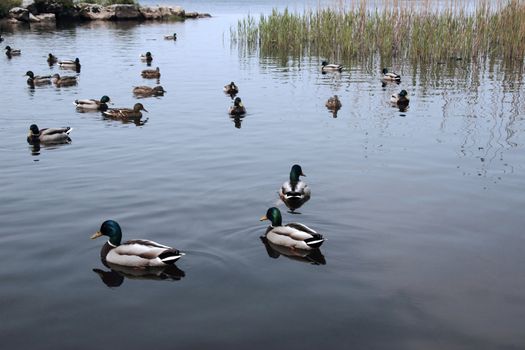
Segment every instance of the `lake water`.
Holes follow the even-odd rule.
[[[1,93],[0,138],[0,223],[0,281],[0,341],[5,349],[183,348],[194,349],[523,349],[525,342],[524,204],[525,172],[525,92],[523,67],[492,62],[474,66],[466,60],[430,67],[391,63],[403,76],[402,84],[382,86],[378,78],[382,63],[356,64],[337,74],[320,74],[320,57],[286,60],[263,57],[230,45],[229,30],[247,13],[269,12],[272,6],[263,1],[243,2],[182,2],[183,8],[212,13],[213,18],[170,23],[94,23],[56,28],[35,27],[4,33],[5,43],[23,50],[22,57],[0,58]],[[187,253],[178,263],[177,279],[155,280],[114,273],[102,264],[98,254],[105,240],[88,239],[109,217],[121,223],[125,239],[146,238],[177,247]],[[299,221],[314,228],[328,238],[321,248],[326,263],[318,265],[269,253],[260,238],[268,226],[258,220],[274,204],[282,210],[284,222]],[[97,98],[109,94],[115,106],[131,107],[136,102],[131,87],[156,83],[140,78],[140,53],[153,52],[153,67],[160,66],[166,96],[140,100],[148,111],[140,125],[105,119],[98,113],[77,113],[72,103],[77,98]],[[82,65],[78,86],[69,88],[41,87],[30,90],[23,74],[67,73],[45,63],[49,51],[61,58],[80,58]],[[312,199],[293,215],[278,200],[277,192],[295,162],[301,164],[312,192]],[[28,128],[34,122],[41,127],[72,126],[71,143],[35,150],[25,142]],[[233,101],[221,91],[224,84],[235,80],[248,113],[242,120],[233,120],[226,112]],[[390,106],[389,96],[405,87],[412,101],[406,113]],[[335,119],[325,108],[325,100],[336,93],[344,104]],[[161,39],[177,31],[176,43]],[[275,3],[303,8],[303,2]]]

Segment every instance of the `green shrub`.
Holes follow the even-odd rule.
[[[1,0],[0,3],[0,18],[6,17],[9,12],[10,9],[12,8],[21,6],[22,2],[22,0]]]

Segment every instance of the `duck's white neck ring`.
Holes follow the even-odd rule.
[[[117,246],[113,244],[108,240],[107,242],[111,247],[116,248]]]

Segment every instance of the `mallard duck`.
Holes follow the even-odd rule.
[[[25,76],[28,76],[27,83],[31,87],[44,85],[51,84],[51,76],[35,76],[33,72],[31,71],[27,71]]]
[[[103,114],[108,117],[119,119],[136,118],[141,118],[142,116],[141,110],[142,111],[148,112],[141,103],[136,103],[133,108],[134,109],[124,108],[114,108],[108,109],[105,111],[103,111]]]
[[[145,54],[141,54],[140,59],[143,61],[147,62],[151,62],[153,59],[151,52],[146,52]]]
[[[336,111],[340,109],[342,106],[342,105],[338,97],[338,95],[334,95],[334,96],[329,98],[326,103],[325,105],[328,109]]]
[[[77,83],[77,77],[73,76],[62,76],[62,77],[57,73],[52,76],[53,81],[57,87],[62,87],[76,85]]]
[[[100,100],[94,99],[79,99],[74,101],[74,103],[77,109],[80,110],[103,111],[107,111],[108,107],[107,103],[110,102],[110,98],[108,96],[104,95],[105,96],[102,96]]]
[[[4,41],[4,39],[0,33],[0,43]]]
[[[383,74],[382,80],[389,81],[401,82],[401,77],[400,75],[393,72],[389,72],[387,68],[383,68],[382,72]]]
[[[229,94],[230,95],[234,95],[238,93],[239,91],[238,87],[236,86],[234,82],[230,82],[232,83],[225,85],[223,89],[225,93]]]
[[[74,60],[63,60],[58,62],[60,68],[65,69],[74,70],[78,72],[81,69],[81,65],[78,57]]]
[[[14,56],[18,56],[21,55],[21,50],[19,49],[13,49],[9,46],[6,46],[5,48],[6,52],[5,52],[8,57]]]
[[[409,104],[409,100],[407,96],[408,94],[406,90],[401,90],[399,94],[393,94],[391,97],[391,103],[396,105],[400,107],[407,107]]]
[[[237,97],[236,97],[234,101],[234,105],[229,108],[229,112],[227,112],[231,115],[242,115],[246,113],[246,110],[241,100],[241,98]]]
[[[305,225],[298,223],[290,223],[283,226],[281,214],[278,208],[273,207],[268,209],[265,216],[261,217],[260,221],[270,220],[271,224],[266,233],[266,237],[268,241],[276,245],[287,247],[291,249],[296,249],[309,250],[320,247],[324,241],[323,236]]]
[[[120,266],[124,266],[140,268],[155,267],[161,267],[173,264],[185,254],[178,250],[149,240],[132,240],[121,243],[122,233],[120,226],[115,220],[107,220],[101,224],[100,230],[91,236],[91,239],[95,239],[104,235],[109,237],[108,241],[104,245],[101,250],[101,258],[104,263],[115,264]]]
[[[163,96],[166,91],[164,90],[162,86],[158,85],[160,86],[151,87],[147,86],[138,86],[133,88],[133,94],[134,94],[141,97],[162,96]]]
[[[336,71],[341,72],[343,68],[343,66],[339,64],[330,64],[326,61],[322,61],[322,66],[321,68],[322,72],[334,72]]]
[[[31,144],[38,143],[38,142],[45,143],[65,143],[71,141],[69,135],[73,129],[69,127],[57,128],[49,128],[39,129],[35,123],[30,126],[30,131],[27,137],[27,142]]]
[[[51,53],[49,53],[48,56],[47,61],[50,66],[56,63],[57,63],[58,59],[58,58]]]
[[[164,36],[164,39],[167,40],[171,40],[176,41],[177,39],[177,34],[175,33],[172,34],[174,35],[168,35]]]
[[[280,199],[293,211],[293,210],[297,209],[310,199],[311,193],[310,189],[305,182],[300,180],[300,176],[305,176],[300,165],[296,164],[291,167],[289,181],[284,182],[280,189],[279,194]]]
[[[158,66],[155,70],[149,69],[144,70],[141,72],[141,76],[144,78],[160,78],[161,75],[159,67]]]

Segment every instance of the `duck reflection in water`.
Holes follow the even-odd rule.
[[[242,115],[230,115],[230,119],[234,122],[235,129],[236,128],[240,129],[241,128],[241,124],[244,118],[244,116]]]
[[[141,269],[116,265],[106,262],[101,259],[102,263],[111,270],[108,271],[96,268],[92,269],[101,279],[104,284],[109,287],[118,287],[123,283],[126,278],[136,280],[149,280],[162,281],[166,280],[173,281],[178,281],[185,277],[185,272],[179,269],[176,265],[172,265],[164,267],[150,267],[146,269]]]
[[[260,238],[265,247],[268,254],[270,258],[276,259],[282,255],[292,260],[307,263],[314,265],[326,265],[326,260],[324,256],[318,248],[310,250],[291,249],[287,247],[274,244],[268,241],[268,240],[265,236],[261,236]],[[271,229],[269,228],[267,232]]]

